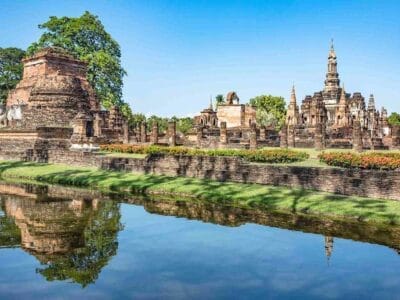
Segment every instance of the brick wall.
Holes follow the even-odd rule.
[[[248,163],[241,158],[229,157],[215,157],[159,155],[154,155],[144,158],[106,157],[95,153],[49,150],[49,162],[83,166],[91,166],[109,170],[173,176],[183,176],[222,181],[228,181],[246,183],[252,183],[309,189],[347,195],[352,195],[400,200],[400,171],[359,170],[332,168],[321,168],[282,166]]]

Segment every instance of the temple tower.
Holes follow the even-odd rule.
[[[296,102],[295,86],[293,84],[291,95],[291,99],[288,108],[286,118],[286,124],[290,126],[295,125],[297,125],[299,120],[299,108]]]
[[[332,39],[331,46],[328,57],[328,68],[326,76],[324,91],[327,92],[336,92],[339,90],[340,84],[339,75],[337,71],[337,57],[334,48],[333,41]]]

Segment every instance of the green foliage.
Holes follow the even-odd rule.
[[[333,166],[337,166],[347,168],[377,169],[387,169],[392,170],[400,168],[400,153],[380,152],[376,152],[359,154],[355,153],[347,152],[323,152],[318,156],[321,161],[329,165]]]
[[[391,125],[399,125],[400,127],[400,114],[395,112],[393,112],[388,118],[388,123]]]
[[[279,130],[284,123],[286,114],[285,101],[283,97],[279,97],[270,95],[261,95],[254,98],[250,99],[250,104],[256,107],[256,113],[257,123],[263,126],[274,127]]]
[[[25,55],[25,51],[17,48],[0,48],[0,104],[4,104],[7,98],[8,94],[10,90],[14,89],[18,82],[21,80],[23,71],[23,66],[21,62],[22,59]]]
[[[132,127],[136,127],[141,123],[145,121],[146,121],[146,119],[145,115],[140,113],[135,113],[137,114],[132,114],[132,115],[129,120],[129,125]]]
[[[164,118],[153,115],[146,119],[147,125],[147,130],[150,131],[151,131],[154,123],[157,123],[158,125],[159,132],[163,132],[167,130],[168,124],[168,118]]]
[[[215,98],[215,101],[217,106],[224,103],[225,101],[224,96],[222,94],[218,94]]]
[[[192,129],[194,125],[194,121],[193,118],[188,117],[184,117],[182,118],[177,118],[176,121],[176,130],[181,133],[186,134],[188,133],[190,129]]]
[[[88,80],[94,88],[101,102],[105,108],[109,108],[113,105],[123,106],[122,96],[123,76],[127,74],[121,66],[121,53],[119,45],[105,29],[99,18],[86,11],[82,16],[76,18],[51,16],[48,21],[40,25],[39,28],[45,31],[37,42],[30,45],[27,51],[30,56],[39,50],[46,47],[53,46],[60,47],[64,49],[75,57],[88,63]],[[124,113],[129,113],[125,106]]]
[[[154,146],[155,145],[147,146],[141,146],[118,144],[114,144],[110,145],[101,145],[101,150],[104,151],[124,153],[147,154],[157,154],[180,155],[203,156],[223,156],[240,157],[252,162],[277,163],[288,163],[302,161],[306,160],[309,156],[308,153],[285,149],[269,149],[247,150],[223,149],[198,149],[183,147],[176,147]]]

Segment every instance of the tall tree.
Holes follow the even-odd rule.
[[[122,96],[123,76],[127,74],[121,65],[121,53],[119,45],[105,29],[98,17],[86,11],[82,16],[76,18],[51,16],[47,22],[39,25],[39,28],[45,31],[37,42],[30,45],[27,51],[30,56],[40,49],[51,46],[55,46],[63,48],[75,57],[88,63],[88,80],[94,88],[100,100],[104,107],[109,108],[113,105],[123,106]],[[129,110],[123,109],[124,114],[129,114]]]
[[[215,98],[215,101],[217,106],[224,103],[225,100],[223,95],[222,94],[218,94]]]
[[[22,78],[23,66],[21,62],[22,59],[25,55],[25,51],[18,48],[0,48],[0,104],[4,104],[8,94],[10,90],[14,89],[17,84]]]
[[[388,123],[391,125],[400,125],[400,114],[395,112],[393,112],[388,118]]]
[[[260,125],[267,126],[274,126],[278,131],[284,123],[286,113],[285,102],[284,98],[276,96],[268,95],[261,95],[250,99],[250,104],[256,107],[257,121]]]

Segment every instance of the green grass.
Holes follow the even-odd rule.
[[[400,224],[400,201],[395,201],[356,197],[349,197],[307,190],[268,186],[257,184],[223,183],[215,181],[204,180],[182,177],[171,177],[106,171],[85,167],[76,167],[63,165],[41,164],[7,161],[9,162],[0,162],[0,174],[2,178],[34,181],[43,183],[67,185],[123,192],[130,192],[152,194],[165,194],[185,197],[189,199],[201,199],[234,205],[297,213],[343,218],[348,218],[371,222],[390,224]]]

